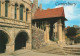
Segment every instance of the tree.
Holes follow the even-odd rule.
[[[75,28],[73,27],[71,27],[67,29],[67,34],[66,34],[69,39],[72,40],[73,43],[74,38],[75,40],[76,32],[77,32]]]

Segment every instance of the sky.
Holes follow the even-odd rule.
[[[45,10],[49,8],[51,9],[59,7],[64,7],[65,17],[68,21],[65,22],[66,27],[69,26],[77,25],[80,26],[80,0],[38,0],[38,5],[42,4],[42,8]],[[32,1],[34,0],[30,0]]]

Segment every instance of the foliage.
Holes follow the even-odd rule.
[[[76,38],[80,36],[80,34],[78,34],[77,33]]]
[[[71,27],[67,29],[67,34],[66,34],[68,38],[71,38],[69,39],[74,40],[75,35],[76,37],[76,32],[77,32],[75,28],[73,27]]]
[[[74,42],[76,43],[80,43],[80,36],[79,36],[75,38]]]
[[[74,39],[75,43],[80,43],[80,34],[77,34],[75,40]]]

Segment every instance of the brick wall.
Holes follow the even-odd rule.
[[[36,27],[32,26],[32,47],[33,49],[37,49],[43,46],[44,44],[44,30],[42,30]]]

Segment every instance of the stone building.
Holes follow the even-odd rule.
[[[63,7],[62,7],[51,9],[48,8],[47,10],[43,10],[42,7],[41,3],[39,7],[38,6],[38,0],[33,0],[32,9],[32,26],[34,26],[41,30],[43,30],[44,34],[43,38],[44,40],[44,42],[49,43],[56,41],[57,41],[58,44],[62,46],[63,45],[65,45],[65,31],[64,33],[65,27],[65,21],[68,19],[65,18],[64,9]],[[39,43],[37,42],[41,43],[39,42],[41,39],[39,41],[35,40],[36,41],[37,41],[35,44],[37,45]],[[34,37],[39,38],[39,36],[36,36]],[[33,40],[34,39],[33,37],[35,36],[32,36]],[[34,42],[35,41],[33,41],[33,42]],[[36,44],[36,43],[37,43],[37,44]]]
[[[80,27],[77,25],[73,25],[73,27],[77,30],[77,34],[80,34]]]
[[[33,48],[38,48],[40,47],[46,43],[52,43],[51,39],[52,41],[53,39],[53,43],[57,38],[58,40],[57,39],[58,44],[60,44],[62,46],[61,44],[65,44],[65,32],[64,34],[65,23],[66,17],[65,19],[64,9],[63,7],[52,9],[43,10],[42,7],[41,3],[39,7],[38,6],[38,0],[33,0],[33,2],[32,4],[30,0],[1,0],[0,3],[0,53],[9,52],[7,53],[11,52],[21,49],[29,49],[29,50]]]
[[[9,52],[13,52],[14,50],[23,49],[21,48],[31,49],[31,40],[32,42],[31,33],[31,1],[29,0],[1,0],[0,3],[0,53]]]

